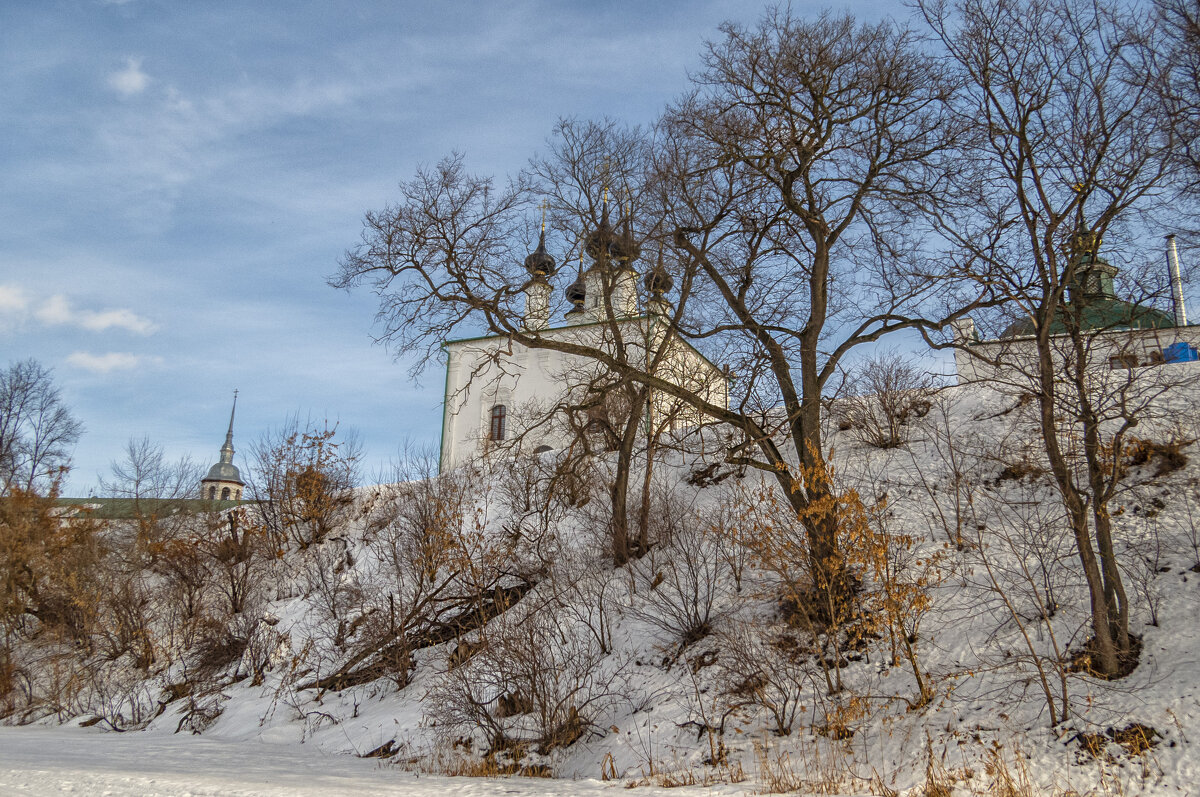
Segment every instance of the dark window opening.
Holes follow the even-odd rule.
[[[506,433],[506,405],[496,405],[492,407],[490,423],[489,440],[496,441],[501,441],[505,439]]]
[[[230,500],[230,488],[227,487],[222,489],[221,500]]]
[[[214,486],[209,488],[209,493],[208,497],[210,500],[214,500],[216,496],[216,487]]]

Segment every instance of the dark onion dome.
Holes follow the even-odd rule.
[[[595,262],[606,262],[610,256],[612,245],[614,241],[614,232],[610,224],[607,200],[603,202],[602,217],[599,226],[588,235],[585,244],[585,251]]]
[[[556,260],[547,253],[545,243],[545,231],[543,227],[539,237],[539,242],[535,251],[528,255],[524,262],[525,269],[535,278],[546,278],[554,275],[556,268]]]
[[[672,289],[673,285],[673,279],[668,271],[664,268],[660,259],[659,263],[647,273],[643,281],[644,286],[647,292],[653,297],[657,299],[661,297]]]
[[[640,247],[633,238],[630,219],[628,215],[624,221],[622,234],[615,238],[610,245],[610,251],[612,258],[620,263],[626,268],[630,262],[637,259],[641,253]]]
[[[565,298],[577,308],[582,308],[586,297],[586,285],[582,274],[579,274],[576,280],[566,287],[565,292]]]

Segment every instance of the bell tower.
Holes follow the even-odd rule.
[[[235,390],[229,425],[224,443],[220,449],[220,460],[212,466],[200,483],[201,498],[209,500],[241,500],[245,484],[237,467],[231,463],[234,455],[233,438],[233,425],[236,408],[237,389]]]

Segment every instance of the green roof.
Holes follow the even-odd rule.
[[[1175,321],[1172,315],[1155,308],[1136,305],[1117,299],[1089,299],[1079,308],[1081,329],[1087,331],[1121,330],[1128,329],[1165,329],[1175,327]],[[1030,316],[1011,323],[1001,334],[1002,339],[1032,336],[1037,332],[1034,321]],[[1056,311],[1050,325],[1050,335],[1064,334],[1067,329],[1061,309]],[[1067,304],[1067,310],[1073,314],[1078,305],[1074,302]]]

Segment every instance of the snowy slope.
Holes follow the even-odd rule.
[[[841,652],[842,692],[830,695],[822,670],[800,654],[789,692],[793,721],[787,734],[763,703],[737,698],[739,658],[779,657],[779,640],[804,636],[780,616],[777,581],[728,544],[704,535],[736,496],[762,498],[772,485],[751,471],[703,488],[687,484],[694,465],[681,459],[659,469],[658,507],[674,539],[622,570],[605,564],[602,536],[594,532],[596,503],[557,514],[535,551],[549,563],[537,585],[483,632],[495,637],[531,628],[526,654],[540,669],[584,681],[574,701],[587,700],[586,728],[572,743],[499,756],[571,781],[503,780],[505,793],[600,793],[614,784],[722,783],[716,793],[789,786],[820,793],[921,793],[931,778],[967,793],[987,790],[1006,774],[1033,793],[1187,794],[1200,779],[1200,762],[1191,738],[1200,733],[1200,575],[1200,458],[1192,445],[1187,466],[1159,476],[1155,460],[1131,469],[1114,504],[1134,632],[1143,637],[1140,664],[1129,677],[1109,682],[1055,664],[1080,650],[1087,637],[1087,595],[1049,483],[1038,475],[1030,409],[989,391],[958,387],[942,394],[902,448],[880,451],[831,429],[838,481],[860,493],[880,528],[910,543],[893,563],[911,580],[919,577],[930,602],[911,638],[933,698],[922,706],[912,668],[885,635]],[[348,654],[332,642],[329,603],[303,574],[324,549],[348,564],[333,575],[360,603],[379,583],[378,532],[366,512],[331,540],[278,570],[273,595],[254,634],[270,650],[267,667],[251,678],[243,660],[189,700],[168,700],[158,695],[186,673],[182,664],[131,679],[130,692],[163,708],[139,733],[104,734],[92,729],[3,729],[0,787],[37,794],[68,786],[88,793],[239,794],[421,793],[432,786],[448,793],[494,793],[497,781],[428,779],[431,771],[470,771],[490,744],[486,734],[451,728],[456,640],[416,650],[410,683],[382,676],[341,690],[302,688],[345,663]],[[1162,397],[1138,434],[1156,440],[1195,438],[1195,396],[1178,390]],[[479,485],[469,518],[484,533],[510,533],[516,520],[499,475]],[[671,587],[690,578],[707,600],[710,632],[684,646],[673,632],[680,598]],[[1104,736],[1136,722],[1156,731],[1153,748],[1134,755]],[[498,722],[515,737],[535,735],[536,718],[517,709]],[[173,734],[198,704],[208,712],[199,739]],[[1068,715],[1052,728],[1042,676],[1059,711]],[[364,762],[345,758],[382,750],[389,755]],[[787,676],[787,658],[780,658],[771,675]],[[488,667],[484,654],[461,667]],[[348,604],[343,620],[362,615]],[[701,566],[680,568],[692,556]]]

